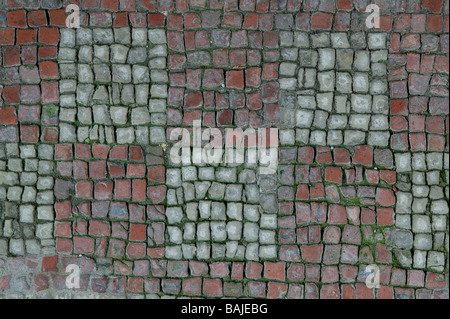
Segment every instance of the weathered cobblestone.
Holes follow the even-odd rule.
[[[375,1],[381,8],[380,28],[366,27],[365,1],[265,1],[245,0],[81,1],[81,27],[66,27],[64,2],[48,0],[38,2],[0,1],[0,298],[160,298],[197,297],[210,298],[399,298],[448,299],[449,205],[448,0],[425,1]],[[212,164],[192,162],[202,152],[190,144],[191,161],[176,164],[171,155],[175,143],[170,134],[182,127],[194,138],[193,121],[202,120],[201,129],[216,128],[226,137],[227,129],[278,128],[277,142],[265,141],[277,151],[277,170],[263,175],[258,164],[248,161],[254,146],[263,143],[263,136],[244,145],[245,162],[232,165],[225,151],[218,162]],[[73,290],[64,286],[69,263],[81,266],[81,288]],[[365,286],[369,265],[380,267],[380,288],[372,289]]]

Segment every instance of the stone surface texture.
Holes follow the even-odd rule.
[[[300,299],[448,299],[449,238],[449,0],[374,0],[380,9],[380,27],[366,27],[366,0],[166,0],[18,1],[0,0],[0,298],[177,298],[182,297]],[[226,134],[228,129],[277,128],[278,140],[266,144],[278,151],[277,173],[263,174],[255,163],[229,163],[224,153],[219,164],[176,163],[170,155],[175,143],[171,136],[176,129],[186,128],[192,137],[195,120],[201,120],[202,128],[215,128]],[[73,3],[80,6],[80,28],[66,27],[66,5]],[[67,266],[74,264],[80,268],[80,288],[66,287]],[[379,287],[366,287],[366,279],[371,273],[369,265],[379,267]],[[244,154],[249,157],[253,149],[249,138]]]

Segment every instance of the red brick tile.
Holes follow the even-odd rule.
[[[426,15],[424,14],[412,14],[411,19],[411,32],[415,32],[420,33],[425,31],[426,21]]]
[[[146,170],[146,166],[143,164],[131,164],[131,163],[127,165],[127,177],[141,177],[145,176]]]
[[[88,199],[92,198],[92,190],[93,186],[91,181],[80,181],[75,185],[76,193],[77,197],[82,198]]]
[[[28,29],[24,30],[20,29],[17,29],[17,37],[16,44],[33,44],[36,42],[37,38],[37,30],[35,29]]]
[[[340,185],[342,184],[342,173],[340,168],[338,167],[326,167],[325,172],[325,177],[326,181],[336,183]]]
[[[261,83],[261,72],[260,68],[256,67],[251,67],[253,68],[246,69],[245,73],[246,85],[247,86],[259,87]]]
[[[303,260],[313,263],[317,263],[321,262],[322,257],[323,245],[321,244],[319,245],[303,245],[300,247],[302,254]]]
[[[228,12],[224,14],[222,21],[222,27],[239,28],[241,27],[243,16],[240,12]]]
[[[197,28],[201,26],[201,22],[199,16],[195,13],[186,13],[184,16],[184,27],[187,28]]]
[[[428,116],[426,119],[426,131],[429,133],[434,133],[443,134],[444,132],[444,121],[442,117],[438,116]],[[422,125],[422,129],[423,131],[423,127]]]
[[[319,147],[321,146],[317,147],[316,162],[319,163],[332,163],[332,160],[331,151],[329,147]]]
[[[20,48],[17,46],[10,46],[8,47],[3,47],[3,66],[11,66],[20,65]]]
[[[104,27],[108,27],[112,26],[112,17],[111,13],[105,12],[93,12],[89,13],[89,25],[91,26]]]
[[[74,246],[74,253],[77,254],[92,254],[94,251],[94,239],[89,237],[85,237],[75,236],[73,240]]]
[[[67,14],[66,16],[65,8],[61,9],[55,10],[49,10],[47,11],[50,17],[50,23],[48,24],[55,26],[61,26],[65,27],[66,25],[66,20]]]
[[[42,104],[57,103],[59,102],[59,97],[58,82],[45,82],[45,81],[41,83],[42,94],[41,92],[41,100]]]
[[[111,181],[104,181],[96,183],[94,191],[94,198],[99,200],[103,200],[112,199],[113,182]]]
[[[284,299],[287,293],[287,291],[288,285],[283,283],[269,282],[268,285],[267,299]]]
[[[278,45],[279,39],[279,31],[267,31],[263,33],[263,43],[264,47],[269,48],[278,48],[279,44]]]
[[[211,279],[205,278],[203,284],[203,294],[204,294],[209,297],[219,297],[223,295],[222,281],[217,279]]]
[[[229,57],[230,65],[234,67],[240,67],[246,65],[246,59],[245,50],[241,49],[234,49],[229,51]]]
[[[392,190],[385,188],[379,188],[381,187],[377,188],[376,197],[376,202],[381,205],[384,206],[391,206],[395,204],[395,197],[392,191]]]
[[[364,284],[358,284],[360,283],[356,284],[356,293],[357,299],[374,299],[374,289],[370,288],[369,288]]]
[[[13,28],[0,28],[0,44],[3,45],[13,45],[14,43],[15,33],[15,29]]]
[[[47,257],[43,257],[42,260],[42,266],[41,271],[46,272],[58,272],[58,268],[57,266],[58,260],[58,256],[49,256]]]
[[[381,170],[380,173],[380,178],[386,182],[386,183],[390,184],[394,184],[396,181],[396,175],[394,171],[386,170]]]
[[[427,31],[432,32],[438,32],[442,30],[443,26],[443,21],[442,16],[438,15],[428,15],[427,18]]]
[[[248,278],[257,280],[261,278],[263,266],[262,264],[255,262],[248,262],[246,266],[246,277]]]
[[[312,15],[311,20],[311,25],[312,29],[319,30],[327,30],[331,29],[331,24],[333,16],[333,15],[328,13],[322,12],[317,12]]]
[[[15,11],[11,11],[7,12],[7,18],[8,26],[12,27],[25,28],[27,27],[26,12],[25,10],[13,10]]]
[[[113,147],[110,152],[110,159],[113,160],[127,160],[127,146],[125,145],[117,145]]]
[[[114,193],[115,193],[114,199],[130,199],[131,197],[131,181],[127,179],[118,179],[116,180],[115,181],[115,189]]]
[[[424,133],[414,133],[416,134],[411,134],[409,135],[409,139],[411,146],[411,151],[415,152],[416,151],[425,151],[426,149],[426,137]]]
[[[17,124],[17,116],[16,112],[15,107],[12,106],[8,107],[0,108],[0,124],[7,125]]]
[[[35,64],[37,59],[36,56],[36,47],[35,45],[31,45],[29,46],[22,46],[21,49],[21,55],[22,63],[25,64]],[[0,38],[1,40],[1,35]]]
[[[108,222],[100,220],[91,220],[89,223],[89,235],[94,236],[110,236],[110,226]]]
[[[146,199],[146,181],[143,179],[133,179],[132,182],[133,197],[132,198],[133,201],[145,201]]]
[[[348,10],[346,11],[352,10],[352,1],[350,0],[337,0],[336,5],[338,10]]]
[[[371,146],[365,145],[355,146],[355,153],[353,157],[352,162],[355,164],[361,164],[367,166],[371,166],[373,161],[373,150]]]
[[[412,95],[423,95],[426,91],[428,89],[428,85],[430,80],[430,76],[423,75],[417,74],[410,74],[409,77],[409,93]]]
[[[148,16],[148,27],[164,27],[165,23],[165,15],[160,13],[149,13]]]
[[[76,158],[83,159],[87,159],[91,158],[91,154],[90,145],[77,143],[76,145],[75,143],[75,154]]]
[[[265,262],[264,265],[264,278],[276,280],[284,281],[286,276],[285,271],[285,262]]]
[[[334,205],[330,205],[328,213],[328,222],[331,224],[346,224],[347,222],[347,218],[345,208],[344,206],[338,205],[332,204]]]
[[[147,18],[144,12],[130,12],[129,15],[129,19],[132,27],[139,28],[147,27]]]
[[[208,264],[204,263],[205,262],[194,261],[190,261],[189,264],[190,274],[193,276],[197,276],[204,275],[208,274]]]
[[[214,69],[207,69],[204,71],[203,82],[203,87],[208,88],[213,88],[218,86],[224,83],[224,77],[223,72],[222,70]]]
[[[420,54],[414,53],[408,53],[407,56],[407,65],[406,70],[410,72],[419,72],[420,70]]]
[[[72,251],[72,240],[67,238],[56,238],[56,250],[57,252],[62,254],[67,253],[71,253]],[[38,288],[36,288],[36,291],[38,291]],[[36,282],[35,284],[37,285]]]
[[[266,104],[264,110],[265,108],[265,119],[266,121],[275,122],[279,122],[280,120],[280,114],[279,105],[277,104]]]
[[[409,14],[399,14],[396,18],[394,24],[394,31],[400,32],[402,31],[406,31],[409,29],[411,21],[411,18]]]
[[[57,79],[59,78],[58,69],[58,65],[56,62],[50,61],[44,61],[39,63],[39,72],[41,79]]]
[[[429,289],[441,289],[445,287],[445,280],[443,275],[441,274],[433,273],[429,272],[426,276],[426,282],[425,287]]]
[[[118,7],[119,0],[102,0],[101,3],[101,8],[106,9],[112,10],[113,11],[117,11]]]
[[[42,27],[40,28],[39,29],[39,42],[46,44],[54,45],[58,43],[59,37],[58,29],[53,27]]]
[[[449,59],[444,56],[436,56],[435,63],[435,70],[439,72],[443,72],[447,74],[449,73]]]
[[[425,9],[430,9],[432,12],[437,13],[441,11],[442,5],[442,0],[423,0],[422,3],[422,8]]]
[[[408,123],[405,117],[399,116],[392,116],[390,119],[390,126],[393,131],[400,131],[407,130],[408,128]]]
[[[446,141],[444,136],[433,134],[428,134],[427,137],[427,149],[430,151],[444,151]]]
[[[25,142],[26,143],[37,143],[39,139],[39,126],[35,125],[21,125],[20,127],[20,131],[21,141]]]
[[[57,54],[57,47],[55,46],[47,46],[43,47],[39,47],[38,56],[39,58],[44,59],[51,59],[56,58]]]
[[[182,283],[182,293],[190,296],[197,295],[201,295],[202,279],[203,278],[190,278],[188,279],[184,279]]]

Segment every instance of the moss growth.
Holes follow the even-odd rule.
[[[347,206],[357,206],[362,207],[367,206],[362,203],[360,198],[358,197],[350,198],[342,196],[342,205]]]
[[[55,115],[56,115],[57,108],[53,106],[49,106],[51,107],[47,107],[45,110],[46,115],[50,117],[54,116]]]
[[[244,163],[236,167],[236,174],[238,178],[239,176],[239,174],[245,169],[245,165]]]

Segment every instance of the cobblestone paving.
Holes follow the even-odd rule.
[[[367,0],[68,0],[0,0],[0,298],[175,298],[179,297],[324,298],[391,298],[448,299],[449,205],[449,59],[449,0],[376,0],[381,15],[379,29],[365,26]],[[249,136],[244,154],[250,156],[258,143],[277,149],[278,173],[264,175],[256,163],[231,163],[225,159],[215,164],[176,163],[170,155],[175,146],[172,137],[180,127],[195,137],[195,120],[226,135],[229,128],[273,128],[268,135]],[[66,27],[66,6],[73,3],[80,7],[80,28]],[[80,266],[80,287],[68,289],[66,267],[73,264]],[[371,265],[379,267],[379,288],[366,287]],[[193,146],[192,158],[200,154]]]

